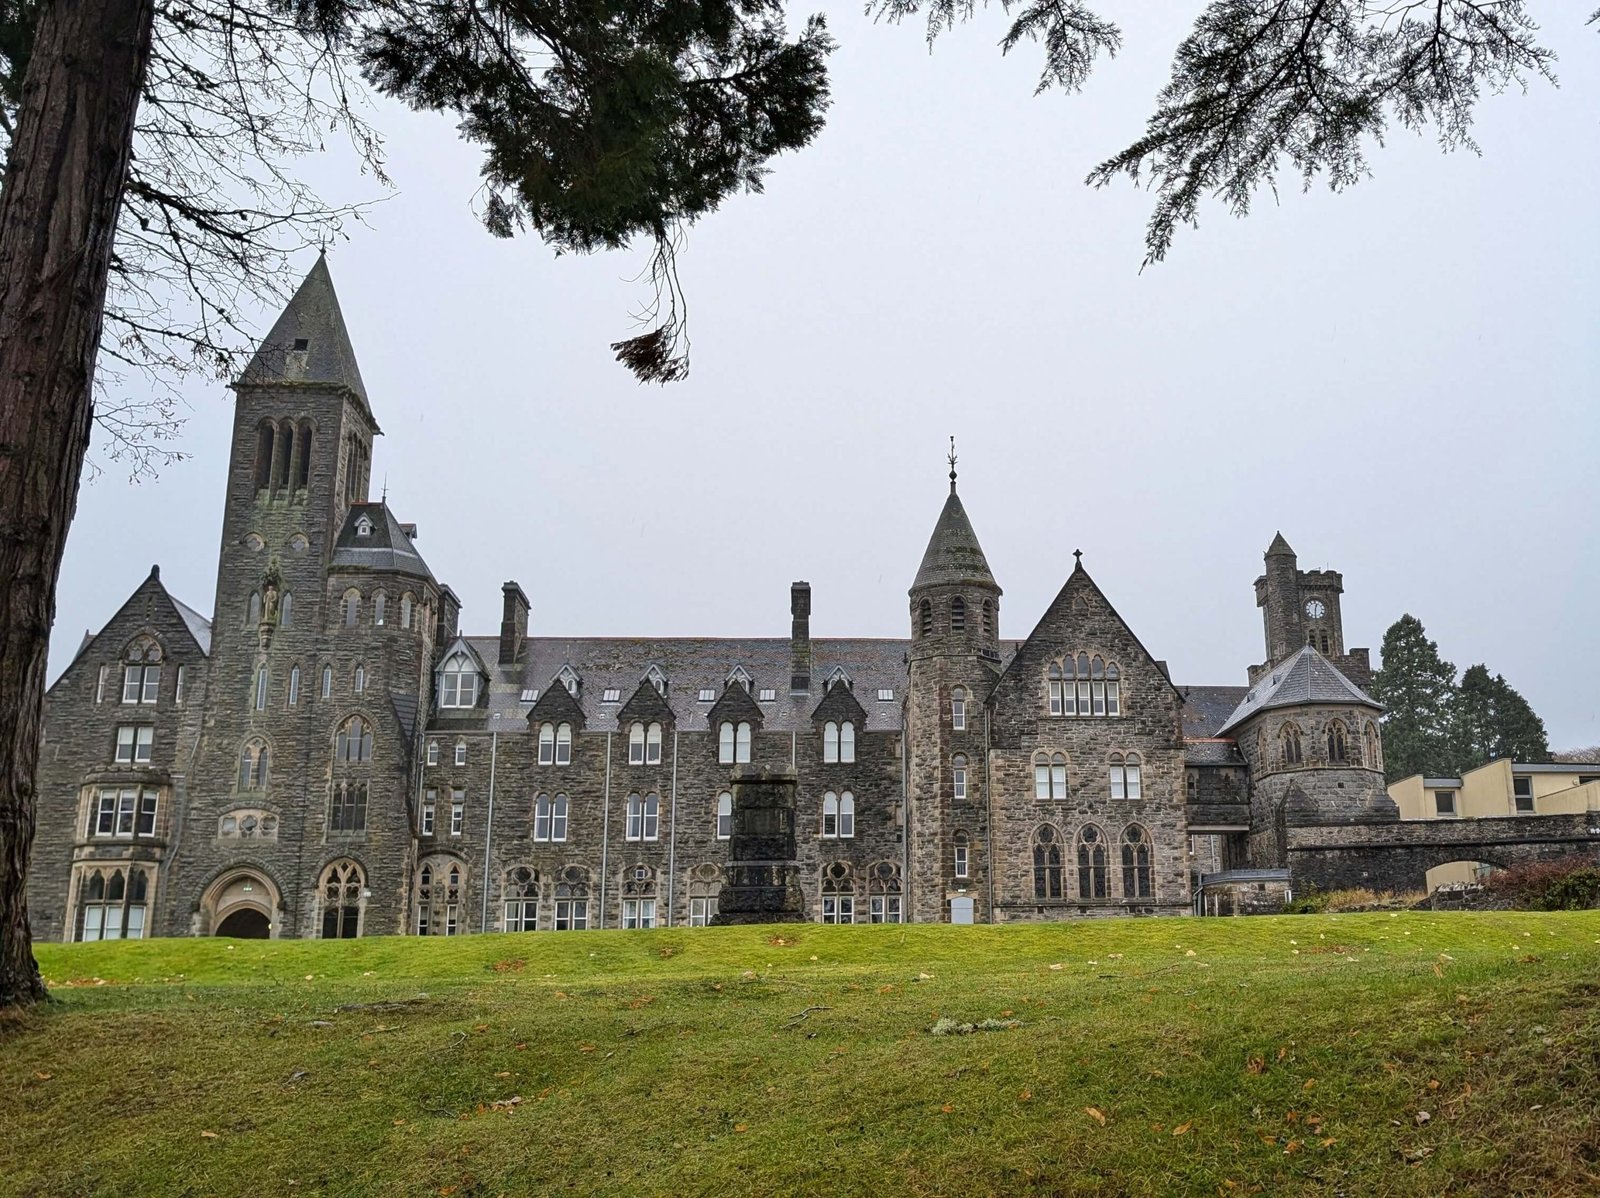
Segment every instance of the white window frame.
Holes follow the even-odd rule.
[[[734,759],[736,764],[748,764],[751,760],[752,734],[752,725],[745,721],[739,721],[735,727],[735,748]]]
[[[730,791],[723,791],[718,795],[716,813],[716,839],[721,840],[731,839],[732,822],[732,796]]]
[[[690,897],[689,904],[689,927],[704,927],[709,926],[710,920],[716,913],[716,900],[714,896],[699,895]]]
[[[572,728],[570,723],[563,722],[556,726],[555,735],[555,765],[564,766],[571,764],[572,744]]]
[[[962,841],[957,841],[953,846],[953,876],[958,879],[969,879],[969,845]]]
[[[622,927],[627,930],[652,929],[656,926],[656,898],[646,898],[624,899],[622,903]]]
[[[964,754],[956,754],[951,760],[952,794],[952,800],[965,801],[968,796],[968,760]]]
[[[822,899],[822,923],[827,924],[854,924],[854,896],[850,894],[823,894]]]
[[[628,755],[628,765],[643,765],[645,761],[645,725],[640,722],[634,722],[629,728]]]
[[[834,721],[828,721],[824,724],[823,735],[823,763],[828,764],[837,763],[839,759],[839,725]]]
[[[554,765],[555,729],[553,724],[546,722],[541,724],[539,733],[538,754],[538,765]]]
[[[152,758],[153,750],[154,729],[153,725],[123,725],[118,727],[114,760],[116,764],[149,764]]]
[[[439,705],[441,709],[471,709],[477,705],[479,675],[476,667],[465,653],[456,653],[446,660],[441,670],[441,679]]]
[[[298,705],[301,674],[300,667],[296,665],[291,668],[288,688],[287,705],[292,707]]]
[[[579,931],[587,929],[587,915],[588,897],[562,897],[554,899],[554,917],[552,923],[552,931]]]
[[[465,791],[457,789],[452,791],[451,816],[449,833],[452,837],[463,835],[464,829]]]
[[[454,747],[454,754],[453,761],[455,767],[464,767],[467,763],[467,746],[465,740],[458,740]]]
[[[898,894],[869,895],[869,923],[875,924],[890,923],[898,924],[903,922],[903,913],[902,896]]]
[[[953,689],[951,701],[952,731],[966,731],[966,717],[967,693],[963,687],[958,686]]]
[[[427,746],[426,759],[427,765],[432,766],[437,766],[439,758],[438,751],[439,748],[437,739],[430,739]]]
[[[839,728],[839,762],[844,763],[854,763],[856,759],[856,731],[853,721],[846,720],[841,722]]]
[[[425,836],[434,836],[437,806],[437,791],[431,789],[426,791],[420,814],[419,834]]]

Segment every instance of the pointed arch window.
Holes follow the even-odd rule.
[[[387,601],[385,592],[380,590],[374,596],[374,616],[373,620],[374,626],[384,626],[387,618]]]
[[[337,731],[335,761],[342,763],[363,763],[371,760],[373,749],[373,729],[361,716],[352,716],[341,725]]]
[[[364,873],[357,863],[347,858],[330,864],[324,872],[319,887],[322,910],[321,925],[321,937],[325,939],[357,938],[360,934],[364,887]]]
[[[285,591],[279,601],[278,622],[280,627],[291,627],[293,623],[293,594]]]
[[[364,781],[341,780],[333,784],[329,818],[329,831],[334,834],[345,835],[363,833],[366,829],[368,786]]]
[[[849,865],[843,862],[836,862],[826,867],[823,873],[821,891],[822,922],[826,924],[854,924],[854,903],[855,891],[854,882]]]
[[[441,670],[440,707],[444,709],[469,709],[476,706],[480,676],[476,665],[468,654],[459,652],[448,657]]]
[[[952,690],[951,705],[952,731],[965,731],[967,724],[967,692],[964,687],[958,686]]]
[[[1142,766],[1140,754],[1134,753],[1122,754],[1113,752],[1110,757],[1110,793],[1112,799],[1122,799],[1137,800],[1142,799]]]
[[[265,789],[268,783],[269,751],[266,742],[259,739],[248,741],[241,752],[238,789],[243,791]]]
[[[1365,723],[1364,736],[1366,757],[1365,762],[1369,768],[1378,769],[1382,768],[1381,751],[1381,744],[1378,730],[1375,724],[1370,720]]]
[[[1109,662],[1100,656],[1081,653],[1075,657],[1069,656],[1049,664],[1047,672],[1048,708],[1050,715],[1104,717],[1122,715],[1120,670],[1116,662]]]
[[[1034,834],[1033,851],[1034,897],[1040,900],[1055,900],[1063,897],[1063,872],[1062,849],[1059,833],[1050,825],[1042,825]]]
[[[964,633],[966,626],[966,605],[963,596],[957,595],[952,598],[951,605],[951,633]]]
[[[146,924],[149,877],[148,871],[130,867],[126,873],[121,869],[92,869],[78,876],[78,906],[74,918],[73,940],[80,942],[143,938]]]
[[[366,673],[364,664],[358,663],[355,668],[353,679],[353,692],[358,695],[363,694],[366,688]]]
[[[1107,854],[1104,837],[1097,825],[1089,824],[1079,830],[1077,845],[1077,859],[1079,898],[1084,899],[1104,899],[1108,897]]]
[[[301,680],[301,671],[299,665],[294,665],[290,672],[287,699],[287,705],[292,707],[298,705]]]
[[[553,931],[587,929],[587,905],[590,887],[590,873],[582,866],[568,866],[558,875],[554,891],[554,908]]]
[[[266,708],[269,683],[269,673],[267,667],[263,665],[258,667],[255,678],[254,697],[254,709],[260,711]]]
[[[254,628],[259,625],[262,617],[262,599],[259,592],[252,591],[248,599],[246,628]]]
[[[311,452],[311,428],[309,422],[302,421],[299,427],[298,452],[294,484],[295,490],[305,490],[309,483]]]
[[[933,608],[930,600],[925,598],[921,602],[919,606],[919,627],[921,636],[926,637],[933,634],[934,627]]]
[[[331,665],[325,665],[322,670],[320,694],[323,699],[331,697],[332,683],[332,677],[333,677]]]
[[[1303,755],[1301,735],[1297,726],[1292,723],[1288,723],[1283,726],[1280,735],[1283,761],[1285,765],[1300,765],[1303,761]]]
[[[506,932],[535,931],[538,927],[538,912],[542,886],[539,874],[529,867],[517,867],[507,872],[504,895],[503,928]]]
[[[1036,799],[1044,800],[1063,800],[1068,797],[1067,778],[1067,759],[1065,753],[1057,752],[1049,755],[1040,753],[1035,756],[1034,762]]]
[[[968,760],[965,755],[957,754],[952,758],[951,765],[952,787],[952,799],[956,801],[965,801],[968,796]]]
[[[416,930],[418,935],[456,935],[459,930],[459,914],[462,895],[462,871],[459,863],[448,859],[440,860],[436,859],[423,862],[418,872]]]
[[[1326,735],[1327,759],[1332,764],[1342,764],[1348,761],[1348,738],[1345,726],[1340,720],[1331,720],[1327,726]]]
[[[412,625],[412,617],[413,601],[410,593],[403,593],[400,602],[400,626],[402,630],[409,630]]]
[[[1150,898],[1152,893],[1151,842],[1149,836],[1141,826],[1134,824],[1125,828],[1121,848],[1123,897],[1128,898]]]
[[[720,840],[730,839],[732,830],[733,800],[731,792],[725,791],[718,795],[716,811],[716,838]]]
[[[275,437],[275,429],[269,422],[263,421],[258,427],[256,459],[255,460],[255,485],[258,490],[266,489],[270,486]]]
[[[982,604],[982,631],[985,636],[992,636],[994,632],[994,605],[992,600],[985,598]]]
[[[345,592],[342,599],[342,619],[345,627],[354,627],[358,622],[361,598],[359,590],[352,588]]]

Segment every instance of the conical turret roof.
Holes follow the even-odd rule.
[[[1266,552],[1266,556],[1295,556],[1294,552],[1280,531],[1278,531]]]
[[[998,594],[1001,590],[992,573],[952,479],[951,491],[933,531],[912,587],[913,591],[923,587],[956,584],[977,584],[993,588]]]
[[[367,396],[324,255],[319,257],[239,378],[238,385],[260,384],[303,383],[349,387],[366,406]]]

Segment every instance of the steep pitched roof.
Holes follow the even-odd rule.
[[[1278,531],[1266,552],[1266,556],[1295,556],[1294,552],[1280,531]]]
[[[406,531],[384,502],[352,504],[337,538],[331,561],[333,569],[355,569],[394,572],[434,581],[434,577]],[[370,524],[370,532],[365,536],[360,535],[358,526],[364,516]]]
[[[1245,698],[1250,688],[1236,685],[1224,686],[1197,685],[1179,688],[1184,698],[1183,721],[1184,735],[1189,738],[1207,738],[1215,736],[1226,720]]]
[[[674,714],[671,707],[649,678],[645,678],[639,684],[634,693],[618,711],[617,720],[619,726],[636,721],[670,723],[674,721]]]
[[[841,681],[832,685],[812,713],[813,720],[818,721],[834,720],[839,721],[847,720],[860,721],[864,728],[867,717],[867,712],[854,694],[850,686]]]
[[[1266,674],[1248,692],[1215,735],[1223,735],[1240,724],[1263,711],[1293,706],[1330,703],[1363,705],[1381,711],[1382,706],[1347,678],[1312,646],[1307,645]]]
[[[950,494],[942,510],[929,541],[912,587],[912,591],[927,586],[953,584],[980,584],[1000,590],[952,481]]]
[[[325,258],[321,254],[238,379],[236,385],[267,385],[287,383],[308,383],[348,387],[367,408],[368,400]]]
[[[765,715],[762,709],[742,683],[730,681],[708,711],[707,716],[708,725],[719,723],[723,721],[749,721],[760,727],[764,724]]]

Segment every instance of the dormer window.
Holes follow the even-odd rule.
[[[653,665],[646,671],[645,681],[649,682],[660,694],[665,695],[667,684],[665,673],[657,666]]]
[[[570,695],[576,698],[579,692],[580,682],[578,674],[569,666],[563,666],[557,677],[557,681],[567,689]]]
[[[846,670],[841,666],[836,666],[828,674],[825,685],[825,690],[831,689],[834,685],[842,683],[847,688],[852,687],[852,682]]]
[[[736,684],[741,685],[748,692],[752,689],[752,679],[749,673],[741,666],[736,666],[729,674],[726,681],[729,686]]]
[[[463,653],[456,653],[446,660],[441,672],[440,707],[448,709],[465,709],[474,707],[477,701],[479,674],[470,657]]]
[[[606,688],[603,693],[602,698],[602,703],[615,703],[620,702],[620,688]]]
[[[355,527],[357,537],[369,537],[373,530],[373,523],[365,514],[357,520]]]

